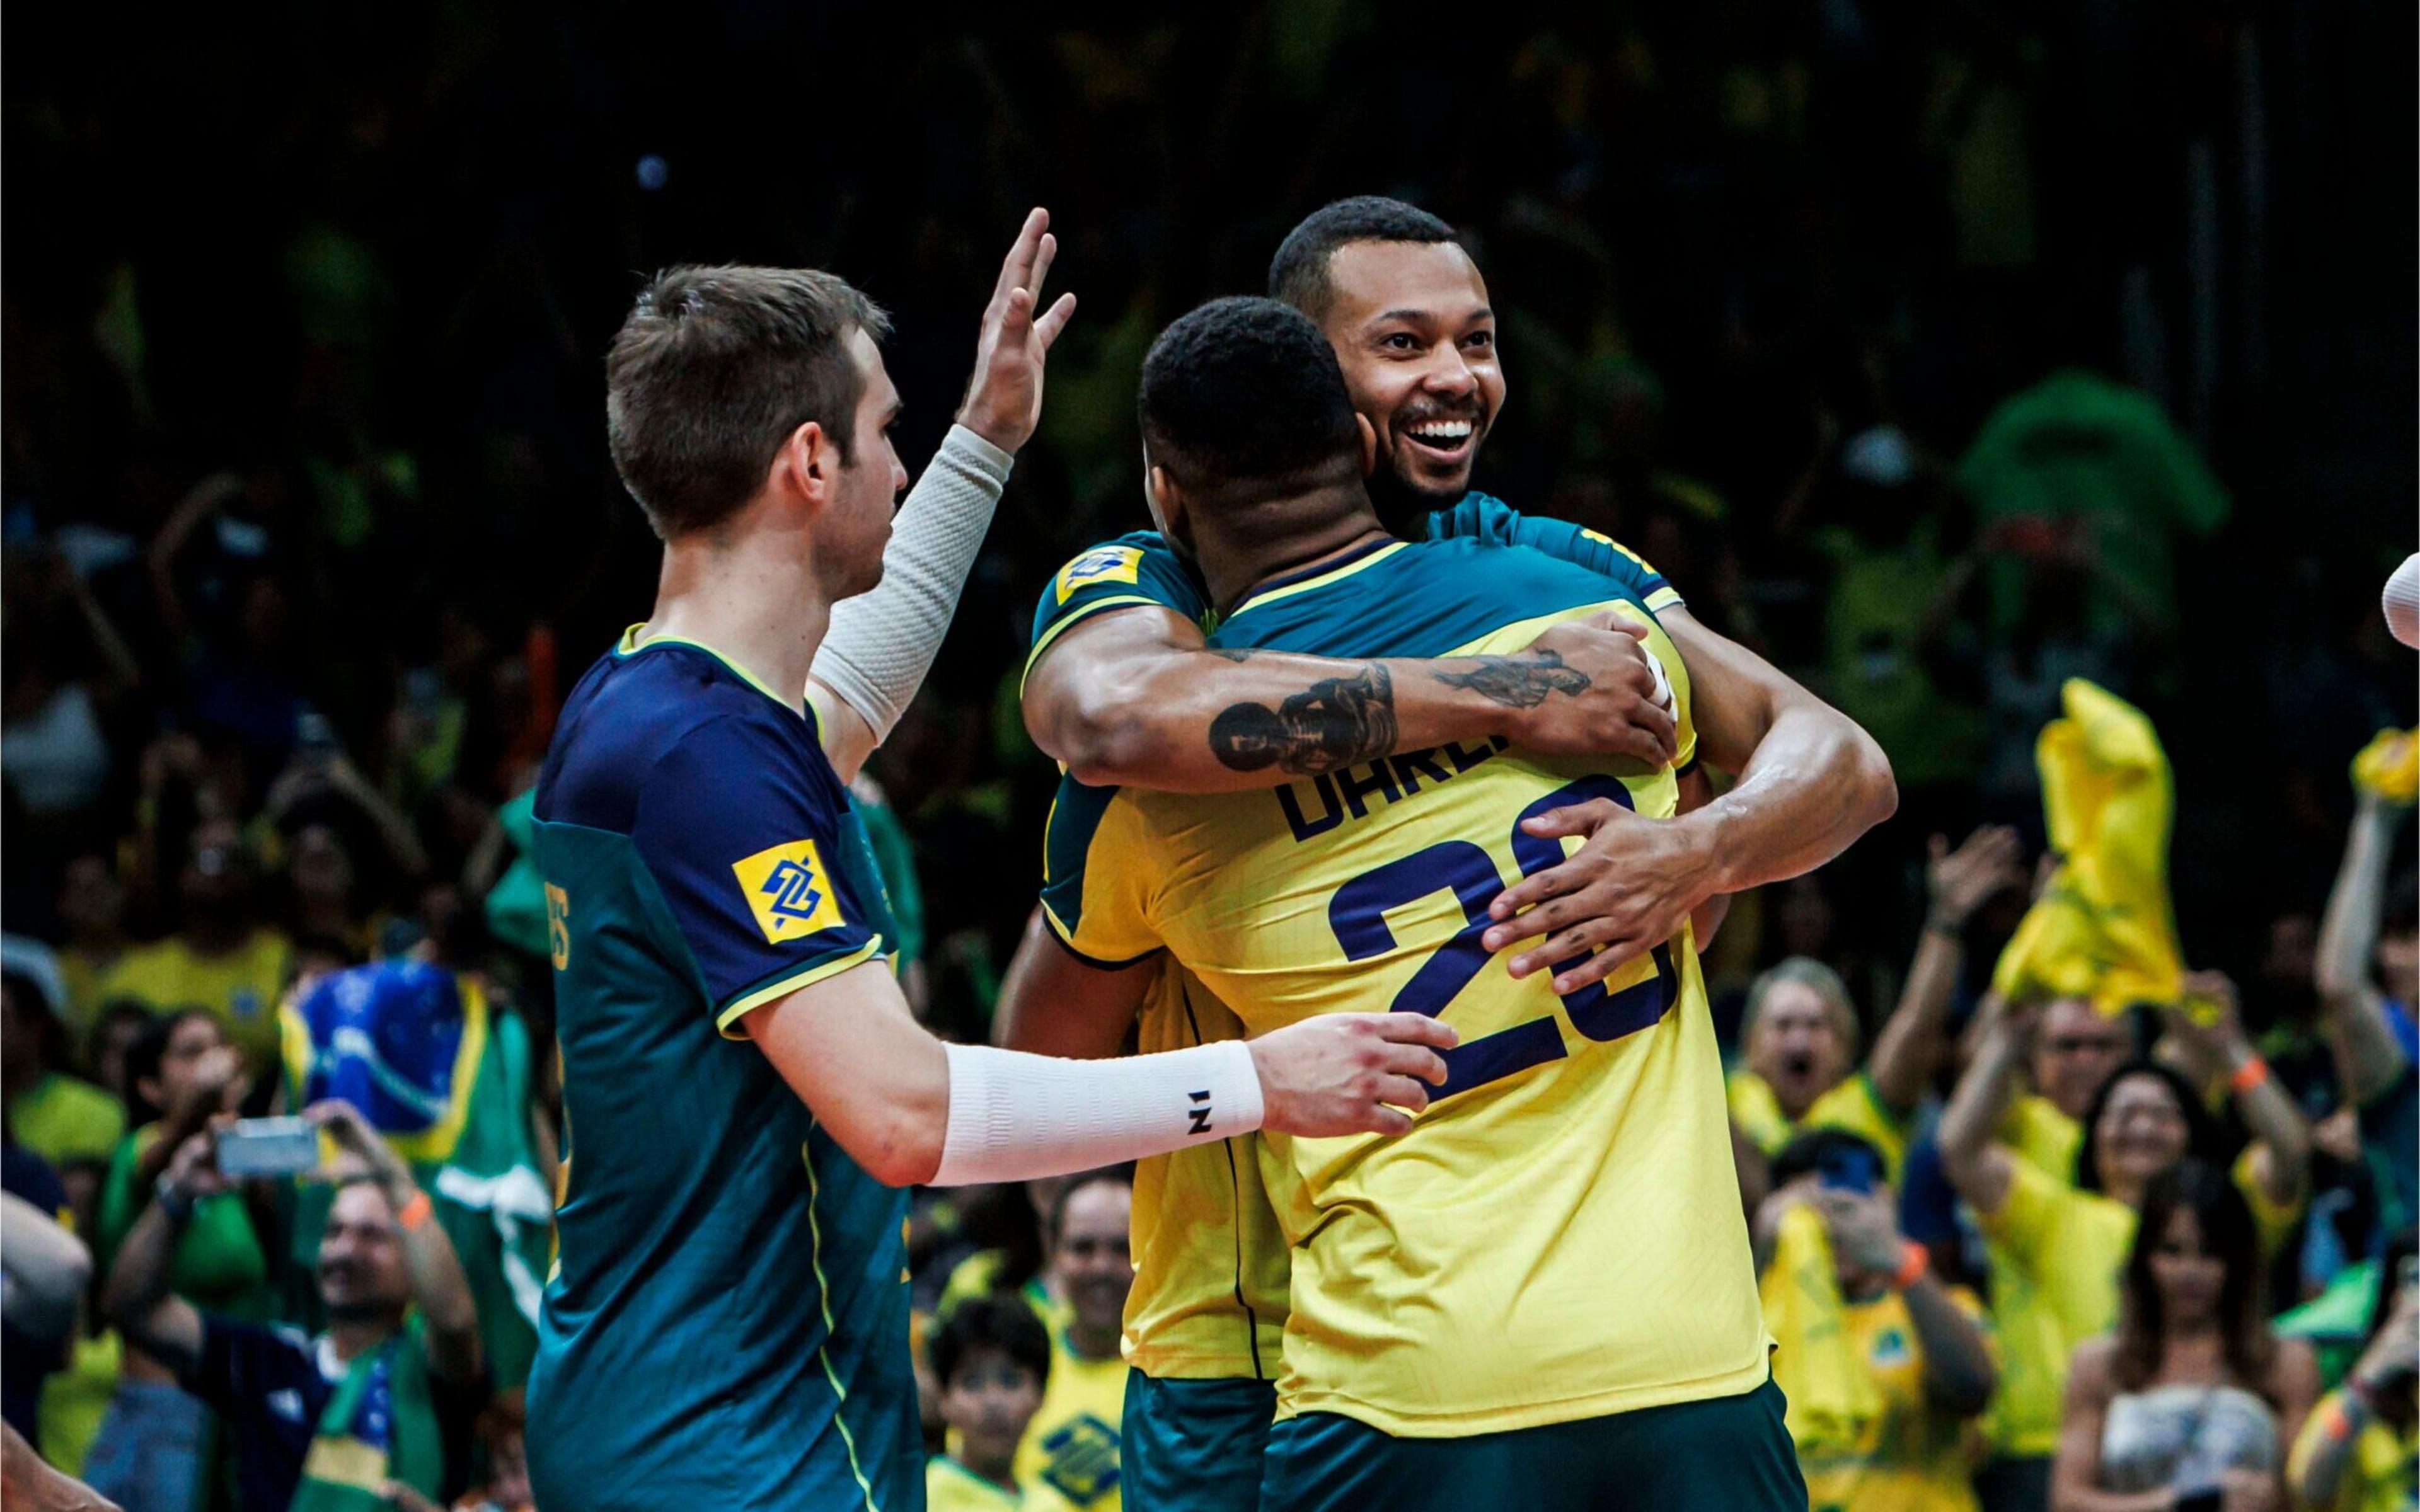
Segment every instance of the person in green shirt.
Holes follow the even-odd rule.
[[[119,1141],[102,1188],[96,1236],[104,1273],[146,1206],[176,1149],[217,1114],[235,1111],[248,1088],[240,1057],[211,1012],[190,1008],[153,1022],[127,1054],[127,1081],[138,1127]],[[131,1343],[124,1348],[120,1378],[85,1464],[85,1474],[104,1495],[141,1507],[184,1508],[200,1504],[209,1427],[204,1403],[180,1389],[169,1366]],[[267,1320],[271,1300],[266,1253],[242,1194],[230,1190],[197,1197],[173,1255],[169,1280],[175,1294],[209,1311],[257,1321]]]

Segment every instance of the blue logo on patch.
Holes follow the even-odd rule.
[[[758,890],[772,899],[768,907],[775,915],[803,922],[812,919],[823,897],[813,870],[795,861],[783,860],[775,865]]]

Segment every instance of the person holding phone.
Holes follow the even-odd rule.
[[[1816,1328],[1836,1326],[1852,1364],[1871,1384],[1863,1414],[1814,1427],[1793,1396],[1791,1425],[1813,1506],[1821,1512],[1974,1512],[1972,1424],[1991,1403],[1997,1371],[1976,1297],[1933,1276],[1925,1247],[1900,1234],[1883,1150],[1847,1129],[1820,1128],[1796,1135],[1772,1161],[1773,1192],[1758,1209],[1753,1233],[1769,1299],[1779,1269],[1792,1263],[1782,1233],[1793,1209],[1813,1212],[1831,1260],[1830,1273],[1794,1278],[1819,1294],[1814,1308],[1766,1307],[1783,1357],[1812,1355]],[[1813,1325],[1793,1337],[1792,1318]]]
[[[233,1442],[241,1506],[313,1509],[344,1504],[344,1492],[372,1473],[437,1499],[459,1490],[472,1425],[483,1402],[485,1373],[473,1296],[455,1251],[408,1167],[351,1104],[331,1100],[311,1105],[302,1116],[331,1135],[344,1158],[332,1174],[338,1186],[318,1252],[317,1282],[329,1327],[316,1337],[203,1312],[172,1292],[176,1256],[199,1202],[231,1185],[219,1162],[223,1138],[239,1121],[223,1113],[179,1145],[148,1206],[127,1235],[104,1289],[101,1305],[131,1344],[172,1368],[181,1384],[218,1411]]]

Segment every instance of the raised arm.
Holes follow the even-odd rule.
[[[302,1115],[330,1134],[341,1148],[363,1162],[397,1216],[411,1300],[423,1317],[429,1369],[438,1379],[458,1383],[476,1380],[482,1364],[475,1304],[463,1267],[443,1227],[429,1216],[429,1201],[405,1163],[350,1103],[333,1099],[311,1104]]]
[[[1930,905],[1919,944],[1898,1004],[1875,1041],[1868,1072],[1884,1103],[1897,1113],[1913,1112],[1934,1075],[1945,1042],[1947,1013],[1964,959],[1963,932],[1975,911],[2002,891],[2023,886],[2026,876],[2016,832],[2003,825],[1978,828],[1953,853],[1942,836],[1931,837],[1927,879]]]
[[[1080,1059],[1109,1058],[1120,1053],[1148,989],[1165,964],[1156,956],[1122,967],[1100,966],[1080,960],[1055,937],[1038,907],[1031,914],[1019,949],[1005,973],[993,1021],[993,1042],[1013,1050]]]
[[[171,1291],[171,1272],[176,1249],[198,1198],[227,1190],[230,1185],[215,1165],[215,1130],[232,1122],[232,1115],[221,1115],[207,1128],[189,1135],[178,1147],[153,1196],[121,1243],[103,1289],[101,1309],[129,1343],[163,1363],[179,1376],[190,1375],[201,1361],[205,1327],[199,1311]]]
[[[1518,978],[1592,950],[1599,952],[1555,980],[1561,993],[1599,980],[1646,949],[1669,939],[1705,899],[1798,875],[1831,859],[1897,808],[1897,791],[1887,760],[1871,736],[1756,654],[1708,629],[1677,605],[1658,616],[1689,670],[1699,759],[1740,778],[1730,790],[1702,808],[1668,823],[1645,820],[1606,799],[1575,805],[1524,822],[1526,831],[1543,837],[1586,836],[1583,845],[1562,863],[1521,881],[1490,904],[1498,924],[1485,932],[1482,946],[1494,952],[1545,935],[1510,961],[1511,973]]]
[[[2020,1068],[2039,1013],[2039,1005],[2010,1005],[1994,995],[1986,997],[1978,1015],[1982,1024],[1975,1054],[1942,1115],[1937,1134],[1945,1173],[1959,1194],[1981,1214],[1995,1213],[2007,1198],[2013,1177],[2013,1156],[1994,1140],[1994,1131],[2015,1090]]]
[[[2236,1113],[2254,1141],[2253,1165],[2263,1191],[2278,1206],[2289,1204],[2301,1198],[2308,1168],[2311,1134],[2309,1121],[2270,1072],[2242,1028],[2237,989],[2224,974],[2211,971],[2192,974],[2184,980],[2185,1001],[2166,1013],[2170,1032],[2195,1074],[2209,1087],[2224,1080],[2231,1088]]]
[[[981,321],[975,368],[954,424],[895,517],[877,587],[834,606],[827,634],[817,649],[807,691],[828,756],[844,781],[849,781],[910,704],[939,649],[1018,451],[1038,424],[1047,349],[1074,313],[1075,296],[1063,295],[1045,311],[1038,300],[1056,251],[1046,210],[1031,210],[1003,263]]]
[[[887,964],[871,960],[813,983],[743,1016],[746,1031],[851,1157],[887,1184],[956,1184],[1041,1178],[1136,1159],[1259,1128],[1311,1135],[1404,1132],[1446,1071],[1436,1052],[1456,1042],[1453,1029],[1422,1014],[1321,1014],[1247,1043],[1231,1041],[1107,1061],[1074,1060],[985,1047],[944,1044],[916,1024]]]
[[[1136,605],[1094,613],[1045,645],[1027,677],[1022,700],[1027,729],[1039,747],[1085,784],[1207,794],[1264,788],[1392,753],[1501,735],[1530,749],[1553,753],[1611,753],[1661,764],[1674,753],[1674,717],[1657,702],[1655,678],[1636,630],[1611,625],[1559,625],[1517,654],[1479,657],[1345,661],[1285,653],[1206,649],[1200,628],[1162,607]],[[1282,729],[1282,736],[1247,753],[1219,737],[1219,721],[1248,715]]]
[[[2367,1103],[2396,1083],[2407,1062],[2368,974],[2383,912],[2383,894],[2398,825],[2409,810],[2392,807],[2366,792],[2360,796],[2342,861],[2329,898],[2317,947],[2316,978],[2342,1088],[2355,1106]]]

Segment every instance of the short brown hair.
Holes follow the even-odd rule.
[[[719,525],[755,493],[777,449],[799,426],[814,420],[832,438],[845,464],[852,459],[854,414],[864,386],[845,346],[853,329],[878,342],[890,333],[885,312],[843,279],[819,270],[731,266],[682,266],[659,272],[643,291],[613,342],[607,360],[609,445],[618,474],[663,539]]]

